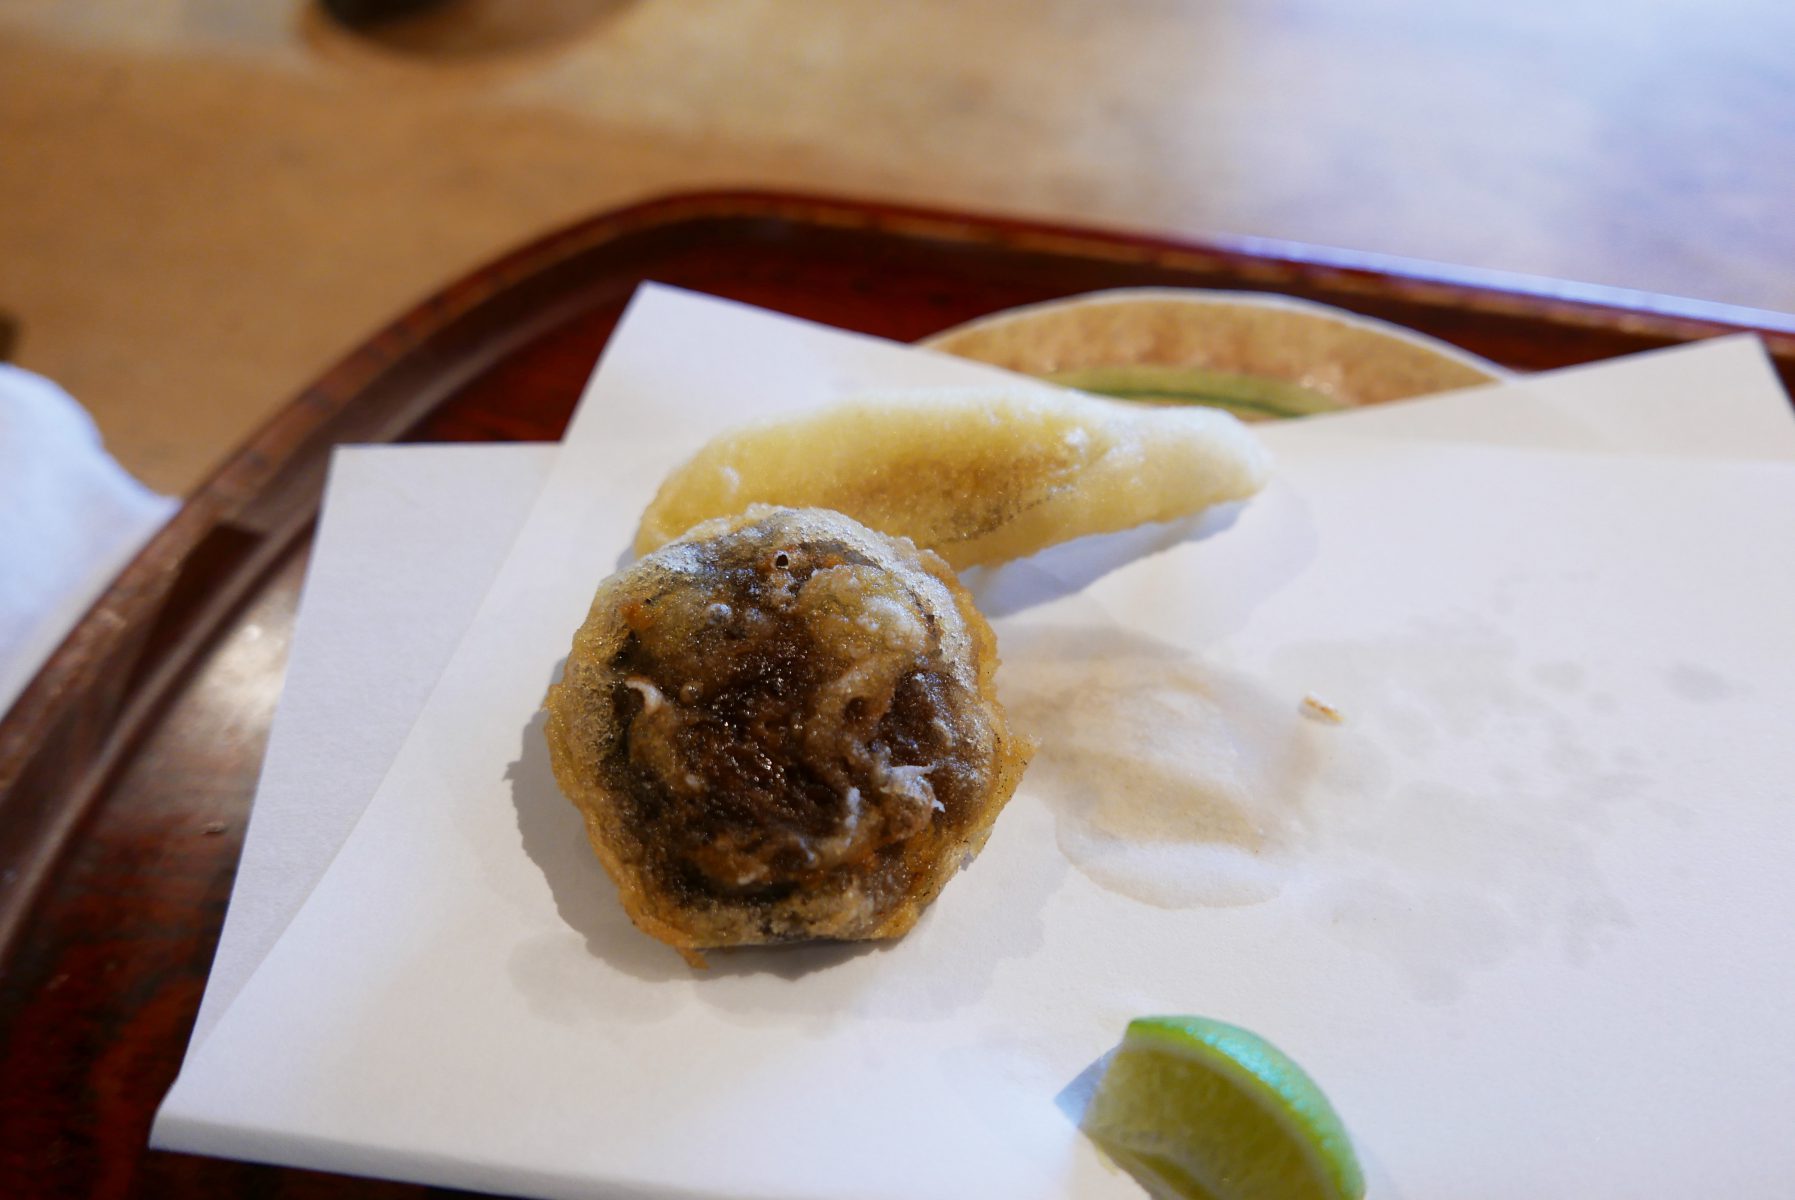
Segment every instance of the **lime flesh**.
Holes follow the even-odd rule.
[[[1318,1086],[1294,1061],[1262,1038],[1238,1027],[1200,1017],[1147,1017],[1132,1021],[1081,1122],[1084,1132],[1156,1197],[1180,1200],[1358,1200],[1364,1193],[1363,1176],[1342,1122]]]

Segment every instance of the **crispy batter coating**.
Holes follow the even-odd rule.
[[[826,507],[937,552],[956,569],[1020,557],[1060,541],[1187,515],[1217,503],[1247,498],[1263,487],[1268,471],[1265,452],[1234,416],[1211,409],[1143,407],[1062,391],[1038,390],[928,392],[839,404],[815,413],[751,426],[715,438],[666,480],[642,519],[635,546],[638,555],[654,550],[702,520],[738,513],[755,503]]]
[[[584,816],[590,839],[634,923],[699,964],[705,948],[805,940],[890,938],[906,932],[955,871],[982,848],[997,814],[1014,790],[1033,747],[1010,732],[994,691],[995,638],[940,558],[827,510],[758,509],[707,523],[601,583],[559,682],[548,693],[546,734],[558,783]]]

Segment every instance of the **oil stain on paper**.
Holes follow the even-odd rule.
[[[1074,867],[1101,887],[1159,907],[1234,906],[1264,901],[1277,893],[1300,843],[1308,731],[1296,705],[1273,696],[1238,674],[1205,663],[1179,647],[1115,628],[1077,626],[1006,630],[1001,688],[1014,720],[1041,743],[1027,781],[1055,813],[1059,848]]]
[[[1327,680],[1345,680],[1368,736],[1341,740],[1316,772],[1317,850],[1327,867],[1308,899],[1311,915],[1342,943],[1387,959],[1423,1002],[1450,1003],[1470,975],[1530,946],[1547,946],[1572,964],[1588,962],[1631,924],[1628,912],[1604,877],[1598,848],[1620,820],[1677,815],[1651,795],[1648,751],[1592,730],[1592,716],[1612,706],[1611,694],[1594,689],[1601,665],[1533,660],[1503,628],[1481,615],[1418,620],[1379,640],[1294,645],[1282,657]]]

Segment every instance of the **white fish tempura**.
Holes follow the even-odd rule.
[[[956,569],[1017,558],[1072,538],[1186,516],[1215,504],[1248,498],[1262,487],[1268,474],[1267,455],[1245,427],[1228,413],[1206,408],[1148,408],[1061,390],[1021,389],[923,392],[848,402],[806,415],[748,426],[715,438],[666,480],[643,517],[634,548],[639,556],[664,545],[703,520],[740,513],[753,504],[827,508],[937,552]]]

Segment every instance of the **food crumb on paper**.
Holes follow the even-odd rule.
[[[1304,715],[1319,722],[1334,725],[1344,724],[1345,718],[1339,709],[1317,697],[1313,692],[1303,696],[1300,707]]]

